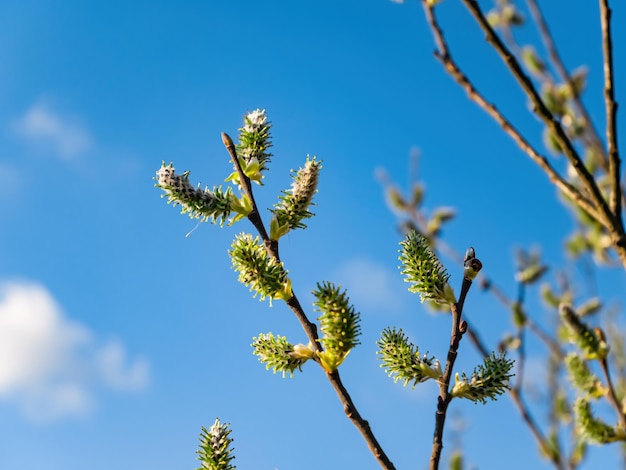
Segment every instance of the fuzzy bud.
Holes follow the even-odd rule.
[[[308,360],[312,358],[314,352],[309,348],[301,344],[295,346],[288,342],[285,336],[269,334],[261,334],[253,339],[252,347],[254,348],[254,355],[258,356],[260,362],[264,363],[267,369],[272,369],[274,373],[278,372],[282,373],[283,378],[287,376],[293,377],[293,373],[296,369],[301,371],[301,366]]]
[[[177,175],[171,162],[167,167],[163,162],[161,167],[156,173],[156,182],[155,187],[160,187],[168,198],[168,202],[174,206],[181,205],[181,213],[186,213],[193,219],[204,221],[219,222],[221,226],[232,210],[231,203],[233,196],[230,186],[225,192],[219,187],[215,187],[212,191],[207,188],[203,189],[199,187],[195,188],[188,182],[189,172]]]
[[[408,234],[406,239],[400,243],[401,247],[399,258],[402,264],[401,272],[405,277],[405,281],[413,284],[408,291],[419,293],[422,302],[429,300],[444,304],[455,304],[456,300],[452,289],[448,283],[450,277],[430,247],[427,238],[415,231]]]
[[[570,334],[570,341],[576,344],[583,353],[586,359],[593,359],[604,360],[607,356],[610,348],[604,339],[604,335],[599,335],[592,329],[588,325],[584,323],[572,308],[566,304],[561,304],[559,308],[560,314]]]
[[[279,230],[273,233],[278,237],[284,235],[289,229],[304,228],[307,226],[302,221],[315,215],[308,210],[312,204],[313,195],[317,192],[318,177],[322,166],[320,161],[317,161],[315,157],[311,159],[307,158],[304,167],[300,168],[297,172],[292,172],[293,182],[290,189],[287,189],[280,198],[280,202],[275,205],[272,211]],[[271,237],[276,241],[278,238]]]
[[[472,374],[471,378],[468,378],[465,373],[456,374],[456,382],[451,392],[452,396],[466,398],[475,402],[486,403],[486,399],[496,400],[498,395],[503,394],[509,387],[508,381],[514,374],[510,373],[513,366],[514,361],[507,359],[504,353],[497,355],[493,353],[484,359],[484,364],[477,367]]]
[[[200,438],[200,448],[197,452],[198,456],[198,460],[202,462],[202,468],[225,470],[234,470],[236,467],[230,463],[235,457],[232,453],[231,443],[234,441],[230,436],[231,430],[228,423],[223,423],[217,418],[215,422],[208,430],[202,427]]]
[[[382,333],[381,338],[377,343],[379,350],[377,353],[382,361],[381,367],[385,368],[388,375],[394,379],[394,382],[401,380],[405,386],[411,383],[413,388],[419,383],[432,379],[438,380],[443,374],[440,362],[432,356],[430,357],[426,354],[420,356],[418,348],[411,343],[401,329],[398,330],[387,328]]]
[[[322,336],[319,341],[326,350],[317,354],[325,370],[332,372],[343,362],[349,353],[359,342],[358,337],[361,333],[360,324],[360,315],[350,303],[345,291],[341,292],[340,288],[331,283],[325,282],[318,284],[313,293],[316,299],[314,303],[316,310],[322,313],[318,319]]]
[[[238,280],[253,291],[255,297],[259,295],[261,301],[268,297],[271,303],[273,299],[289,300],[293,294],[290,281],[287,276],[287,272],[284,268],[282,263],[269,255],[257,236],[253,238],[250,234],[243,233],[236,236],[229,254],[231,258],[233,267],[239,274]]]

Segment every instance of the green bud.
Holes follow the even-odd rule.
[[[271,240],[277,241],[283,236],[287,234],[290,230],[289,224],[286,221],[282,226],[275,215],[270,222],[270,236],[269,234]]]
[[[576,98],[580,96],[584,90],[586,86],[588,71],[586,67],[580,67],[574,71],[571,75],[571,88],[568,84],[564,85],[565,89],[564,90],[568,99]]]
[[[412,208],[417,210],[421,204],[424,194],[424,189],[422,185],[416,182],[413,186],[412,191],[411,206]]]
[[[169,201],[173,206],[180,205],[182,209],[180,213],[186,213],[193,219],[198,219],[203,222],[208,221],[222,225],[233,209],[231,205],[232,193],[230,186],[224,191],[219,187],[214,187],[212,191],[207,188],[201,189],[199,185],[195,189],[189,182],[189,171],[180,175],[175,173],[175,169],[171,162],[167,167],[163,162],[161,167],[156,173],[156,186],[163,190]]]
[[[518,328],[522,328],[525,324],[527,319],[526,315],[523,309],[523,305],[519,302],[514,302],[511,307],[512,312],[513,316],[513,321],[514,325]]]
[[[471,378],[468,378],[465,373],[455,375],[455,384],[450,394],[454,397],[468,398],[470,401],[485,403],[487,398],[495,401],[498,395],[502,395],[509,387],[508,381],[514,374],[510,373],[515,361],[507,359],[505,352],[497,356],[493,353],[484,359],[484,364],[477,367],[472,374]]]
[[[618,441],[626,441],[626,432],[620,428],[615,428],[607,424],[593,415],[589,401],[586,398],[578,397],[574,404],[574,411],[576,419],[576,427],[578,432],[586,442],[594,444],[605,444]]]
[[[466,251],[464,258],[464,279],[471,281],[473,281],[476,277],[482,268],[482,264],[480,260],[475,257],[475,251],[473,247],[469,247]]]
[[[548,267],[537,263],[538,264],[532,264],[517,272],[515,276],[516,281],[520,283],[528,285],[533,283],[540,279],[543,274],[548,271]]]
[[[279,202],[274,207],[272,211],[280,228],[287,225],[290,229],[303,228],[307,227],[302,221],[315,215],[308,210],[312,204],[313,195],[317,192],[317,188],[319,173],[322,167],[321,162],[316,160],[316,156],[311,159],[307,158],[305,165],[296,172],[292,171],[293,182],[290,189],[284,190]]]
[[[533,75],[540,76],[544,74],[546,70],[545,64],[538,56],[535,50],[532,46],[528,46],[523,48],[522,53],[522,59],[524,63],[527,68]]]
[[[459,451],[454,451],[450,457],[449,468],[451,470],[463,470],[463,454]]]
[[[591,315],[598,312],[602,307],[602,301],[597,297],[593,297],[588,300],[583,304],[579,306],[576,310],[580,317],[582,318],[588,315]]]
[[[287,276],[287,272],[284,268],[283,264],[268,254],[258,237],[253,238],[250,234],[243,233],[236,236],[229,254],[231,258],[233,267],[239,274],[238,280],[254,292],[254,297],[259,295],[261,301],[268,297],[271,305],[273,299],[289,300],[292,296],[291,283]]]
[[[326,351],[317,353],[325,370],[332,372],[343,362],[351,350],[360,343],[357,337],[361,334],[360,323],[360,315],[349,302],[346,292],[342,292],[338,286],[328,282],[317,283],[317,289],[312,292],[316,299],[314,303],[316,310],[322,313],[318,319],[322,336],[320,342]]]
[[[544,131],[544,143],[549,150],[555,154],[562,154],[563,152],[562,148],[555,135],[551,132],[549,128],[546,127]]]
[[[422,302],[427,300],[450,305],[456,303],[454,293],[448,282],[450,277],[430,247],[427,238],[413,230],[407,236],[405,240],[400,243],[401,247],[399,258],[402,264],[401,272],[405,277],[405,281],[413,284],[408,291],[419,293]]]
[[[401,213],[405,211],[407,207],[407,203],[406,202],[401,194],[398,189],[392,186],[389,186],[386,191],[387,200],[391,209],[397,212]]]
[[[203,469],[222,470],[234,470],[236,467],[230,463],[235,457],[231,445],[234,440],[230,437],[231,431],[229,423],[223,423],[217,418],[215,422],[208,431],[203,426],[200,437],[200,447],[197,452],[198,456],[197,460],[201,461]]]
[[[301,367],[305,362],[313,357],[313,350],[309,347],[299,344],[295,346],[288,342],[286,337],[278,335],[274,336],[271,332],[267,334],[261,334],[257,337],[253,338],[253,342],[251,345],[254,349],[254,355],[258,356],[260,362],[264,363],[267,370],[272,369],[274,373],[281,372],[283,379],[288,373],[291,378],[295,370],[301,370]]]
[[[599,379],[592,373],[587,364],[582,358],[575,353],[570,353],[565,359],[565,365],[568,371],[569,377],[572,383],[580,392],[585,394],[592,398],[596,399],[602,397],[607,393],[607,389],[603,387]]]
[[[418,348],[408,341],[408,339],[401,329],[398,330],[387,328],[381,333],[381,338],[377,343],[379,350],[377,353],[382,361],[381,367],[385,368],[388,375],[393,378],[394,382],[401,380],[405,386],[411,383],[413,388],[419,383],[432,379],[438,380],[443,374],[439,361],[435,358],[426,354],[420,356]]]
[[[272,154],[267,151],[272,145],[270,131],[272,125],[267,119],[265,110],[256,109],[244,116],[244,126],[239,129],[239,143],[237,146],[237,153],[242,161],[241,165],[244,172],[250,179],[259,183],[263,177],[262,173],[268,169],[267,165],[270,161]]]
[[[605,340],[592,330],[589,326],[585,324],[571,307],[565,304],[561,304],[559,309],[561,317],[568,329],[570,342],[574,343],[583,353],[586,359],[593,359],[604,360],[607,356],[609,351],[609,347]]]
[[[541,287],[541,299],[545,302],[547,306],[554,308],[558,308],[561,301],[554,293],[548,283],[544,283]]]

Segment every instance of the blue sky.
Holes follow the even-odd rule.
[[[301,167],[308,153],[324,161],[315,213],[306,231],[293,231],[281,241],[281,254],[303,305],[309,305],[316,281],[329,280],[343,285],[362,316],[363,341],[340,369],[354,400],[398,468],[428,468],[437,390],[430,382],[410,391],[386,378],[375,357],[375,342],[385,326],[401,326],[422,349],[444,358],[449,332],[447,318],[429,315],[417,297],[408,293],[396,267],[399,236],[375,175],[380,167],[402,186],[408,182],[409,155],[416,146],[421,151],[420,174],[427,186],[427,206],[456,206],[459,216],[445,229],[446,240],[460,251],[472,244],[488,272],[513,296],[513,248],[541,245],[549,262],[573,266],[561,253],[562,241],[573,225],[545,177],[452,82],[432,56],[433,43],[417,1],[400,5],[386,0],[336,1],[102,2],[6,0],[0,4],[0,170],[0,339],[0,469],[46,468],[50,470],[194,468],[198,431],[219,417],[233,426],[238,469],[378,468],[320,371],[310,363],[292,380],[270,374],[250,352],[251,337],[271,331],[302,343],[305,337],[290,311],[278,302],[271,308],[255,299],[237,281],[226,252],[236,232],[253,230],[246,222],[223,230],[205,223],[185,237],[197,224],[165,203],[151,179],[163,160],[191,173],[191,181],[214,186],[232,171],[219,135],[223,130],[235,138],[244,113],[262,107],[273,123],[274,156],[265,186],[256,192],[261,207],[273,205],[280,190],[290,186],[289,169]],[[444,453],[461,443],[469,464],[483,468],[550,468],[539,460],[531,438],[507,397],[485,406],[453,401],[451,423],[464,421],[465,434],[448,433]],[[454,54],[476,82],[537,143],[541,138],[542,126],[525,112],[528,105],[459,3],[448,0],[438,10]],[[596,5],[554,1],[544,7],[569,68],[589,65],[588,107],[603,128],[602,78]],[[487,294],[474,290],[465,309],[491,346],[511,327],[508,315]],[[624,6],[614,1],[616,77],[626,76],[623,46],[626,42]],[[626,280],[623,271],[599,271],[597,292],[616,303]],[[459,367],[469,372],[480,359],[467,342],[462,343]],[[616,465],[616,451],[592,450],[588,464]],[[543,381],[539,354],[533,365],[537,383]],[[546,321],[549,314],[536,302],[535,319]],[[450,263],[453,284],[458,291],[460,270]],[[618,85],[618,102],[626,98]]]

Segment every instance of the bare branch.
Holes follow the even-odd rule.
[[[511,53],[492,28],[484,14],[475,0],[462,0],[485,34],[486,39],[500,56],[533,104],[535,113],[541,118],[558,142],[568,160],[576,172],[589,195],[593,204],[597,207],[598,221],[610,230],[614,230],[614,218],[593,176],[588,170],[559,122],[548,109],[529,78],[524,72],[515,56]]]
[[[620,161],[618,150],[616,124],[617,105],[614,95],[614,84],[611,29],[611,10],[608,4],[608,0],[600,0],[600,11],[602,35],[604,72],[605,77],[604,88],[607,126],[606,131],[609,159],[609,171],[611,186],[611,190],[609,202],[611,210],[623,229],[623,224],[621,216],[621,200]]]
[[[346,415],[352,422],[364,438],[368,447],[382,468],[386,470],[395,470],[395,467],[383,450],[373,433],[367,421],[362,418],[341,380],[338,370],[331,372],[326,372],[326,376],[336,392]],[[248,217],[263,240],[269,255],[279,260],[278,241],[270,240],[258,210],[254,197],[250,180],[244,173],[237,156],[236,148],[232,140],[226,133],[222,133],[222,141],[230,155],[245,193],[251,201],[252,209]],[[317,326],[309,320],[297,297],[294,293],[286,303],[296,316],[305,332],[312,346],[319,352],[323,351],[317,331]],[[319,364],[319,357],[315,356],[314,360]]]
[[[606,379],[607,383],[608,394],[608,398],[611,404],[615,409],[618,413],[620,425],[623,427],[626,427],[626,416],[623,410],[622,406],[621,401],[618,397],[613,384],[610,373],[609,368],[608,362],[606,358],[605,358],[600,361],[601,368]]]
[[[493,104],[485,99],[476,89],[452,58],[440,27],[436,19],[435,13],[433,8],[424,3],[424,9],[427,20],[432,31],[437,48],[435,55],[441,62],[445,69],[452,77],[465,91],[470,99],[476,103],[496,121],[501,127],[532,160],[544,170],[553,184],[569,198],[598,220],[602,220],[601,215],[590,201],[576,188],[560,176],[545,157],[538,152]]]
[[[560,78],[573,90],[576,89],[571,76],[567,70],[554,42],[553,37],[546,22],[542,12],[536,0],[526,0],[531,14],[536,24],[542,41],[548,53],[549,57],[557,72]],[[595,127],[579,94],[573,93],[573,101],[579,114],[583,119],[586,127],[588,128],[590,137],[590,145],[595,148],[601,158],[598,160],[603,164],[605,169],[607,169],[606,154],[603,144]]]
[[[472,284],[472,280],[466,277],[464,277],[458,302],[455,304],[451,305],[452,320],[452,324],[450,344],[445,367],[443,375],[438,382],[440,391],[436,414],[432,453],[430,461],[430,470],[437,470],[439,467],[439,463],[443,446],[443,434],[447,411],[448,406],[452,398],[449,387],[452,376],[454,364],[456,360],[459,344],[463,335],[467,330],[467,324],[465,324],[465,330],[461,329],[461,319],[464,302],[467,294]]]
[[[616,216],[611,210],[592,174],[588,170],[559,122],[546,106],[528,76],[524,73],[518,60],[508,49],[495,32],[475,0],[462,0],[465,5],[485,34],[487,41],[501,57],[520,86],[533,103],[534,112],[543,121],[555,138],[569,162],[577,174],[593,205],[595,210],[589,213],[609,231],[614,247],[625,269],[626,269],[626,235],[621,218],[621,213]]]

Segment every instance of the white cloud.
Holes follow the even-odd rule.
[[[149,372],[147,360],[141,359],[137,360],[126,368],[124,365],[126,361],[124,347],[118,342],[111,342],[102,348],[97,355],[97,362],[101,376],[107,385],[114,389],[121,390],[140,390],[144,387],[148,380]]]
[[[52,148],[57,155],[68,160],[79,156],[91,148],[93,143],[89,132],[75,119],[63,116],[55,112],[47,105],[43,103],[36,103],[27,110],[14,124],[14,130],[22,138],[38,145]]]
[[[16,405],[27,416],[39,422],[71,415],[81,415],[94,407],[96,389],[100,386],[121,390],[140,390],[148,384],[148,365],[144,359],[136,359],[129,365],[123,346],[116,341],[101,345],[87,328],[67,318],[53,297],[43,286],[32,283],[2,283],[0,287],[0,401]]]
[[[367,258],[355,258],[341,264],[333,278],[346,289],[351,302],[357,310],[378,310],[382,311],[397,310],[400,305],[398,298],[398,290],[394,285],[394,276],[398,274]]]

